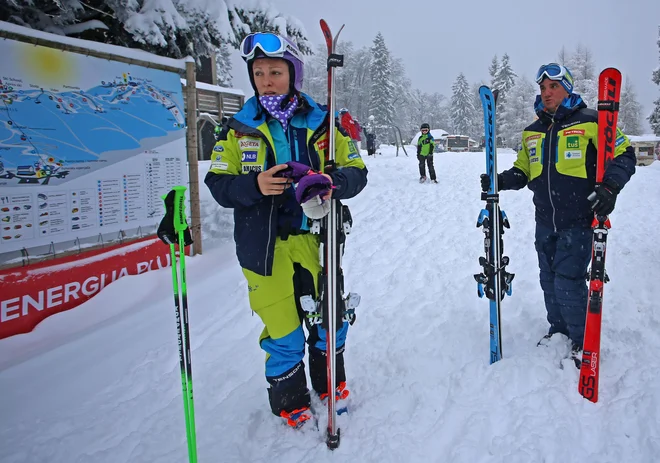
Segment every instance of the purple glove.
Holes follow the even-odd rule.
[[[305,176],[309,173],[310,167],[304,164],[294,161],[290,161],[285,164],[287,164],[287,168],[281,170],[274,174],[275,177],[281,177],[288,178],[292,179],[293,183],[297,183]]]
[[[332,181],[322,174],[310,174],[304,176],[298,183],[295,194],[299,204],[302,204],[318,196],[324,196],[332,189]]]

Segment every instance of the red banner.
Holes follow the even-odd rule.
[[[30,332],[40,322],[51,315],[74,308],[91,298],[109,284],[126,275],[135,275],[170,266],[170,248],[156,238],[149,237],[128,244],[118,245],[17,268],[0,271],[0,339],[19,334]]]

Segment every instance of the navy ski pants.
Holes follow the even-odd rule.
[[[574,343],[582,346],[584,334],[588,291],[586,281],[587,269],[591,258],[593,233],[591,229],[581,227],[558,231],[544,225],[537,223],[535,241],[535,245],[538,255],[540,274],[540,283],[543,291],[547,313],[547,319],[550,324],[549,334],[560,333],[567,335]]]

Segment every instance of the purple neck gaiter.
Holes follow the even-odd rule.
[[[286,131],[290,120],[298,104],[298,98],[296,94],[287,105],[282,110],[280,106],[282,102],[289,95],[265,95],[259,96],[259,100],[262,105],[270,115],[280,122],[284,130]]]

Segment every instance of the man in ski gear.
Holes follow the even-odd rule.
[[[588,108],[580,96],[573,92],[573,78],[568,68],[555,63],[540,66],[536,79],[540,89],[534,106],[538,119],[523,130],[522,147],[512,168],[497,175],[499,190],[518,190],[526,186],[532,189],[536,224],[535,243],[540,269],[540,284],[543,291],[550,329],[540,344],[558,332],[568,337],[572,344],[572,357],[579,369],[584,334],[588,291],[585,278],[591,257],[593,232],[591,226],[595,213],[608,214],[614,209],[617,195],[635,172],[635,154],[627,137],[617,127],[614,160],[608,165],[601,186],[595,186],[598,137],[598,112]],[[489,184],[488,175],[481,175],[481,185],[484,192]]]
[[[433,163],[434,143],[435,141],[430,132],[430,125],[427,123],[423,123],[420,128],[421,134],[417,142],[417,157],[419,161],[420,183],[426,182],[426,166],[428,163],[428,166],[431,182],[437,183],[436,175]]]
[[[331,198],[348,199],[358,194],[367,184],[367,170],[354,144],[335,123],[337,169],[324,173],[326,152],[328,148],[328,111],[302,92],[303,66],[302,56],[296,45],[288,39],[272,33],[252,33],[240,45],[255,95],[227,123],[212,153],[210,169],[204,181],[220,206],[234,208],[234,234],[237,256],[248,284],[250,306],[266,325],[258,342],[266,353],[265,372],[271,411],[295,428],[311,418],[310,401],[303,360],[306,340],[301,321],[308,319],[300,298],[317,299],[320,268],[319,256],[320,236],[310,232],[311,219],[304,214],[306,201],[314,201],[312,207]],[[325,330],[317,324],[308,324],[307,340],[312,387],[318,395],[327,394]],[[292,161],[307,166],[313,174],[325,178],[325,187],[315,181],[317,196],[296,195],[293,185],[295,181],[290,174]],[[336,385],[346,382],[343,357],[348,323],[344,322],[337,334],[337,364]]]
[[[367,152],[368,156],[374,155],[375,157],[376,149],[376,138],[374,133],[372,132],[368,133],[364,128],[367,142]]]

